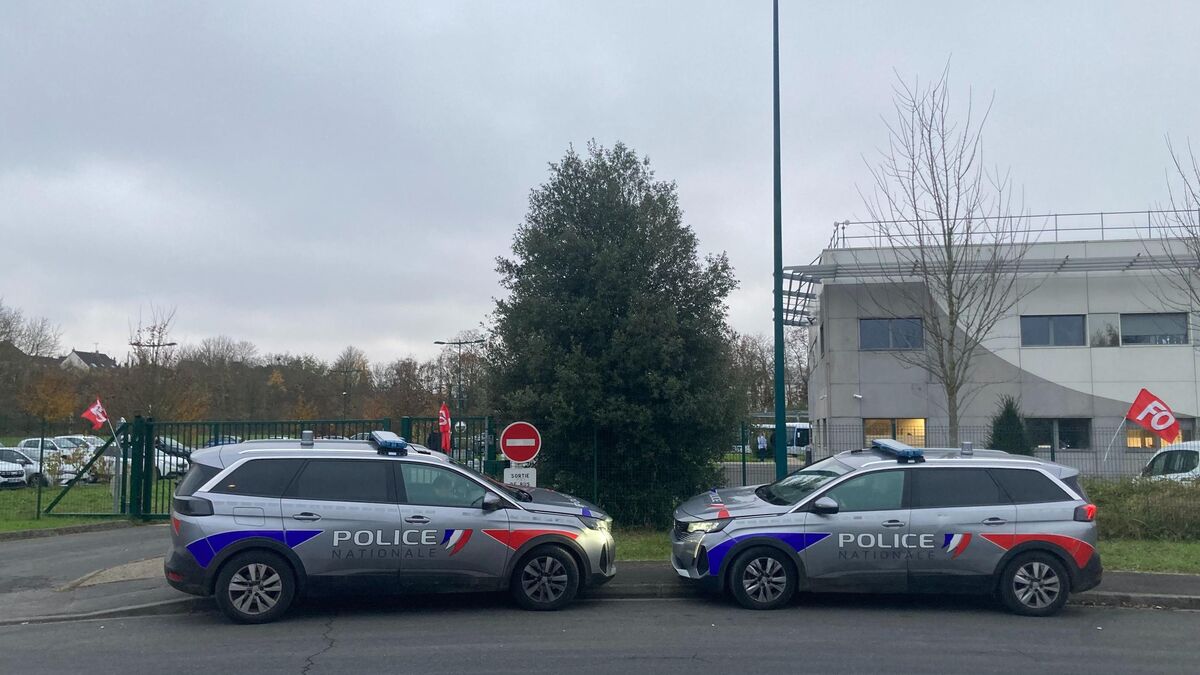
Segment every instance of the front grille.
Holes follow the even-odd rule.
[[[0,472],[0,476],[8,478],[15,477],[19,477],[23,476],[23,471],[4,471]]]

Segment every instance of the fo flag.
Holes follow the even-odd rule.
[[[1171,444],[1177,442],[1180,437],[1180,424],[1169,407],[1161,400],[1143,387],[1127,414],[1126,418],[1160,437],[1165,444]]]
[[[100,430],[108,420],[106,412],[99,399],[97,399],[94,404],[87,409],[80,417],[88,420],[92,423],[93,430]]]
[[[441,449],[445,452],[449,453],[451,449],[451,420],[450,411],[447,405],[443,402],[439,410],[438,417],[438,426],[441,443]]]

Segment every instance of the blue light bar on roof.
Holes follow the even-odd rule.
[[[924,462],[923,449],[915,448],[893,439],[881,438],[872,440],[872,448],[877,451],[895,457],[899,463],[918,462]]]
[[[379,453],[384,454],[389,453],[406,454],[409,446],[408,442],[403,438],[390,431],[372,431],[370,435],[370,442],[376,448]]]

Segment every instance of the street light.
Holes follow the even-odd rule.
[[[457,378],[458,396],[456,401],[457,405],[457,414],[462,414],[465,403],[465,399],[462,380],[462,349],[463,345],[481,344],[487,341],[483,339],[476,339],[472,340],[444,341],[434,341],[434,345],[447,346],[455,346],[458,348],[457,361]]]

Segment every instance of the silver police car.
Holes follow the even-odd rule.
[[[867,449],[844,452],[792,473],[776,483],[754,487],[714,490],[690,499],[676,509],[672,541],[672,564],[679,575],[729,593],[746,608],[771,609],[785,605],[796,591],[996,593],[1017,614],[1044,616],[1060,611],[1070,593],[1097,587],[1103,574],[1097,548],[1096,507],[1089,503],[1079,484],[1076,469],[992,450],[916,449],[892,440],[877,440]]]
[[[610,518],[593,504],[546,489],[523,489],[498,483],[438,453],[408,442],[389,432],[374,432],[369,441],[313,440],[309,431],[299,440],[250,441],[195,451],[191,456],[192,467],[177,488],[171,507],[172,544],[164,564],[167,581],[178,590],[200,595],[214,595],[219,608],[234,621],[260,624],[280,617],[296,597],[306,593],[489,591],[509,589],[519,605],[532,610],[555,610],[571,602],[581,587],[610,581],[616,570]]]

